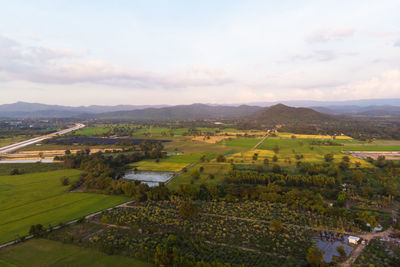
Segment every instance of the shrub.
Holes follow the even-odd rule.
[[[216,161],[219,162],[225,162],[226,160],[225,156],[220,154],[220,155],[217,156]]]
[[[64,176],[60,178],[61,185],[66,186],[70,184],[69,178],[65,176]]]
[[[14,168],[16,169],[12,169],[10,172],[10,175],[17,175],[21,174],[19,170],[20,169]]]

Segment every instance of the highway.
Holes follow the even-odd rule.
[[[27,140],[10,145],[6,146],[0,148],[0,155],[2,154],[6,154],[14,151],[26,146],[40,142],[58,135],[62,135],[82,128],[86,126],[85,125],[80,123],[76,123],[73,127],[59,131],[57,132],[42,136]]]

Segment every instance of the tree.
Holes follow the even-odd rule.
[[[194,201],[184,201],[179,207],[179,215],[186,219],[188,219],[197,216],[198,212],[198,208],[197,207],[193,202]]]
[[[277,220],[272,220],[270,224],[270,227],[269,228],[274,232],[279,232],[282,228],[283,230],[283,225],[281,221]]]
[[[277,162],[278,160],[278,159],[277,155],[274,155],[272,159],[274,161],[272,162]]]
[[[62,177],[60,177],[60,181],[63,186],[65,186],[69,185],[70,182],[68,177],[64,176]]]
[[[355,170],[354,172],[353,170],[352,177],[354,181],[355,181],[357,185],[361,186],[363,184],[364,174],[363,172],[359,170]]]
[[[346,253],[343,245],[339,245],[341,246],[336,247],[336,250],[339,254],[341,258],[345,258],[346,257]]]
[[[72,152],[68,149],[66,150],[65,151],[65,155],[70,155],[71,153]]]
[[[327,153],[329,154],[325,154],[324,158],[326,162],[332,162],[334,158],[334,155],[331,153]]]
[[[313,246],[308,249],[308,252],[306,256],[307,261],[313,266],[320,266],[323,260],[323,256],[324,252],[319,250],[317,247]]]
[[[256,170],[257,168],[257,172],[261,173],[264,172],[264,169],[262,165],[257,165]]]
[[[195,179],[199,179],[200,177],[200,171],[198,170],[194,170],[191,174],[192,178]]]
[[[220,155],[217,156],[216,161],[219,162],[225,162],[226,160],[225,156],[220,154]]]
[[[269,165],[269,161],[266,157],[263,162],[264,162],[264,165],[268,166]]]
[[[254,161],[257,161],[258,157],[258,153],[254,153],[254,154],[252,158]]]
[[[273,150],[275,154],[279,153],[280,148],[279,147],[278,145],[275,145],[273,149]]]
[[[47,230],[42,226],[44,225],[38,224],[34,225],[31,225],[29,232],[29,234],[34,236],[37,237],[44,233]]]
[[[16,175],[20,174],[20,173],[19,169],[15,168],[10,171],[10,175]]]
[[[280,165],[276,164],[274,164],[272,168],[272,171],[275,173],[280,173],[281,172],[281,168]]]

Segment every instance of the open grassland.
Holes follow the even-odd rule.
[[[145,160],[138,162],[129,164],[131,168],[137,168],[138,170],[147,171],[167,171],[176,172],[181,170],[192,163],[199,162],[201,157],[204,155],[206,158],[211,159],[215,156],[211,154],[186,154],[184,155],[173,155],[168,157],[164,159],[160,159],[158,163],[156,160]]]
[[[219,141],[219,145],[229,147],[234,147],[245,148],[249,149],[255,146],[261,139],[261,137],[253,138],[255,137],[239,137],[237,138],[231,139],[227,139],[220,142]]]
[[[245,147],[234,147],[221,145],[221,143],[213,144],[191,140],[191,138],[183,137],[179,137],[181,138],[176,138],[172,139],[172,142],[166,143],[164,144],[166,152],[174,153],[177,151],[181,153],[188,154],[207,154],[205,153],[214,154],[230,154],[242,151],[246,149]]]
[[[227,136],[221,135],[219,136],[196,136],[192,138],[193,141],[197,141],[209,143],[214,144],[220,142],[225,139],[229,139],[236,138],[236,136]]]
[[[324,161],[324,155],[331,153],[334,155],[334,162],[339,163],[343,156],[347,156],[341,151],[347,150],[352,152],[352,146],[340,146],[318,145],[311,145],[312,139],[281,139],[278,137],[270,137],[265,140],[258,148],[268,150],[274,153],[273,151],[275,148],[279,148],[279,150],[276,154],[278,158],[278,163],[284,165],[295,165],[297,160],[295,155],[304,157],[300,159],[303,162],[313,162],[320,163]],[[360,162],[362,167],[372,167],[369,163],[363,160],[356,158],[352,156],[349,156],[351,165],[352,168],[356,162]],[[267,156],[267,157],[271,163],[272,158],[273,157]]]
[[[214,185],[221,184],[226,175],[232,168],[231,164],[223,163],[210,162],[208,163],[200,163],[195,165],[186,172],[181,173],[173,179],[167,184],[170,189],[178,190],[179,184],[191,184],[200,185],[204,183],[207,184]],[[193,173],[198,171],[199,176],[194,178]],[[204,170],[200,171],[200,169],[201,168]]]
[[[154,266],[154,265],[131,258],[114,255],[108,255],[93,249],[74,246],[69,244],[43,239],[35,239],[5,248],[0,250],[0,266],[69,266],[135,266],[139,267]]]
[[[127,200],[127,198],[119,196],[110,196],[98,194],[82,193],[72,193],[66,192],[67,187],[63,187],[60,182],[60,177],[64,176],[69,177],[71,181],[75,180],[81,172],[77,170],[60,170],[56,171],[19,175],[9,176],[0,176],[0,219],[0,244],[15,239],[18,234],[20,236],[28,234],[29,227],[34,224],[43,224],[46,228],[49,224],[55,225],[61,222],[66,222],[106,208],[114,206]]]
[[[9,175],[12,170],[17,169],[18,169],[19,173],[24,174],[40,172],[52,171],[64,169],[65,168],[63,164],[64,163],[12,163],[9,163],[5,164],[0,164],[0,176]]]
[[[106,133],[110,130],[110,129],[111,128],[105,125],[98,125],[94,126],[91,126],[83,128],[75,132],[76,135],[91,136],[100,136]]]

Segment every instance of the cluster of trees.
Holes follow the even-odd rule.
[[[112,194],[124,193],[121,190],[123,183],[119,181],[124,175],[127,169],[127,164],[145,159],[158,159],[165,156],[163,149],[163,145],[160,143],[150,143],[144,142],[140,144],[141,151],[134,152],[125,154],[121,153],[114,155],[107,156],[100,152],[91,154],[89,149],[79,151],[74,155],[67,151],[64,156],[54,158],[57,160],[63,160],[66,168],[75,168],[84,170],[81,176],[78,180],[71,184],[71,190],[77,188],[83,184],[86,190],[99,190],[106,193],[114,193]],[[65,180],[60,182],[65,185]]]

